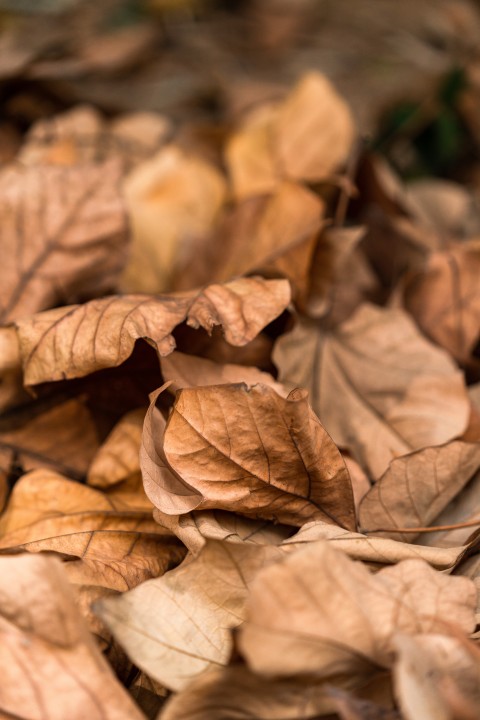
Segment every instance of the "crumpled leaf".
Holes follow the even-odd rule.
[[[115,598],[106,599],[100,603],[97,611],[134,663],[152,677],[170,689],[179,690],[205,671],[227,663],[232,650],[231,628],[239,626],[244,616],[243,609],[252,579],[262,567],[281,556],[276,547],[228,543],[210,540],[194,559],[185,561],[181,566],[157,579],[143,583],[136,589]]]
[[[343,551],[353,560],[358,560],[376,567],[390,565],[409,559],[420,559],[439,570],[451,570],[459,564],[469,549],[469,544],[447,547],[425,547],[412,544],[408,544],[398,540],[352,532],[331,524],[317,521],[307,523],[293,535],[282,540],[281,549],[287,552],[298,549],[307,544],[319,540],[327,540],[335,549]],[[166,526],[177,534],[172,526]]]
[[[177,536],[193,554],[197,554],[204,546],[208,539],[223,540],[235,543],[246,543],[258,545],[278,545],[293,533],[293,528],[261,520],[256,520],[225,511],[195,511],[181,515],[168,515],[155,508],[154,517],[157,522]]]
[[[170,290],[177,265],[188,258],[193,263],[197,251],[196,247],[198,240],[210,230],[224,202],[226,193],[226,182],[218,170],[203,159],[188,155],[176,146],[171,145],[164,148],[148,162],[142,164],[131,173],[125,184],[125,196],[133,228],[133,239],[131,253],[123,281],[124,289],[128,292],[164,292]]]
[[[28,720],[63,720],[67,717],[73,720],[142,720],[142,715],[112,672],[97,647],[75,605],[74,597],[62,567],[57,559],[40,555],[26,555],[11,557],[0,557],[0,632],[2,652],[2,681],[0,691],[0,714],[4,717],[13,717]]]
[[[332,704],[322,685],[301,683],[297,680],[280,680],[260,678],[243,666],[238,664],[224,668],[211,670],[192,681],[185,690],[173,696],[166,705],[160,720],[230,720],[316,720],[321,715],[332,710]]]
[[[372,665],[390,668],[394,658],[394,637],[396,633],[415,634],[423,632],[447,633],[445,623],[454,621],[457,632],[470,633],[475,623],[476,589],[466,578],[446,576],[434,570],[422,560],[406,560],[372,575],[362,564],[353,562],[344,554],[333,549],[329,543],[319,540],[260,573],[252,586],[247,607],[247,618],[239,633],[239,648],[254,672],[271,676],[315,673],[316,678],[325,678],[342,672],[360,674],[372,671]]]
[[[429,526],[480,469],[480,444],[453,442],[433,448],[428,448],[394,459],[384,474],[365,496],[360,506],[359,517],[361,526],[372,531],[376,528],[421,527]],[[383,532],[378,535],[411,542],[416,538],[415,534],[407,534]]]
[[[231,345],[245,345],[285,309],[290,299],[289,283],[285,280],[264,280],[260,278],[242,278],[223,285],[212,285],[200,290],[163,296],[130,295],[105,297],[82,305],[61,307],[18,321],[17,328],[25,384],[32,385],[44,382],[81,377],[104,368],[118,366],[130,356],[138,339],[143,338],[156,349],[159,355],[167,355],[175,348],[175,342],[171,334],[175,327],[184,321],[194,328],[202,327],[210,331],[217,325],[222,325],[227,340]]]
[[[125,591],[150,578],[161,574],[181,560],[186,553],[173,536],[152,520],[151,506],[143,492],[139,478],[105,493],[65,478],[49,470],[37,470],[26,474],[15,485],[6,510],[0,519],[0,552],[54,552],[69,560],[66,564],[66,572],[72,582],[81,585],[93,585],[117,591]]]
[[[125,213],[119,190],[120,170],[118,162],[73,167],[37,166],[26,167],[16,166],[7,167],[0,175],[0,216],[2,220],[2,242],[3,258],[0,294],[0,322],[4,323],[57,305],[74,302],[111,291],[126,261],[127,227]]]
[[[443,252],[432,253],[423,269],[407,277],[403,291],[403,302],[405,307],[412,315],[424,333],[435,342],[444,348],[461,363],[467,364],[473,362],[472,353],[480,338],[480,286],[478,282],[480,271],[480,241],[475,240],[453,246]]]
[[[242,382],[251,385],[260,383],[272,387],[278,395],[286,397],[289,391],[280,383],[275,381],[270,374],[251,366],[217,363],[207,359],[174,351],[169,355],[160,359],[160,364],[164,380],[171,383],[169,390],[174,391],[183,388]]]
[[[461,435],[468,423],[470,408],[463,377],[446,353],[425,340],[406,313],[399,310],[383,309],[366,304],[361,306],[352,317],[331,333],[323,332],[317,324],[299,323],[293,331],[278,340],[274,352],[274,361],[279,369],[279,379],[310,389],[312,406],[337,445],[348,450],[373,478],[379,478],[393,458],[421,448],[443,444]]]
[[[394,669],[394,674],[397,698],[405,720],[476,720],[480,704],[480,653],[475,647],[457,638],[439,634],[421,634],[414,636],[399,635],[395,640],[398,657]]]
[[[146,416],[141,454],[141,466],[146,492],[156,507],[164,513],[177,515],[196,509],[221,509],[237,512],[243,515],[294,525],[316,518],[333,522],[355,530],[355,515],[352,489],[348,473],[340,453],[309,406],[306,391],[293,392],[287,399],[279,397],[269,386],[237,384],[185,389],[178,392],[164,431],[164,420],[155,405],[158,394],[154,397]]]
[[[140,471],[139,452],[141,441],[142,429],[145,413],[145,408],[140,408],[125,414],[114,427],[95,455],[89,467],[87,480],[88,484],[98,488],[107,488],[125,480]]]

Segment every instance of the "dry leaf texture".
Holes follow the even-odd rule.
[[[352,489],[348,473],[340,453],[308,405],[307,394],[301,391],[292,394],[286,399],[280,397],[269,386],[257,385],[250,388],[241,384],[179,390],[164,432],[154,398],[146,417],[141,462],[146,492],[157,508],[168,514],[181,514],[197,508],[231,510],[248,516],[297,525],[314,518],[330,521],[355,530],[355,515]]]

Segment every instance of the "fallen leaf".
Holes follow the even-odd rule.
[[[360,524],[367,529],[372,530],[376,528],[423,527],[433,524],[435,519],[478,472],[480,468],[480,444],[453,442],[445,445],[421,450],[393,460],[384,474],[365,496],[360,506],[359,515]],[[396,532],[383,532],[378,534],[383,537],[390,537],[408,542],[415,540],[416,534],[403,534]]]
[[[479,651],[454,637],[438,634],[421,634],[414,636],[400,635],[394,640],[398,656],[394,669],[394,674],[397,699],[405,720],[476,720],[480,703],[480,656]]]
[[[160,364],[164,380],[171,383],[169,389],[174,392],[178,389],[230,383],[244,383],[250,386],[259,383],[272,387],[276,393],[284,397],[288,396],[288,390],[280,383],[276,382],[271,375],[254,367],[240,365],[215,363],[210,360],[178,352],[174,352],[169,355],[160,359]]]
[[[173,409],[163,430],[164,421],[155,405],[158,395],[154,397],[146,417],[141,455],[141,464],[146,492],[156,507],[164,513],[177,515],[196,509],[221,509],[237,512],[244,515],[298,526],[314,518],[327,520],[355,530],[355,515],[352,490],[348,473],[340,453],[310,408],[305,391],[292,392],[287,399],[281,398],[269,386],[237,384],[185,389],[178,391]]]
[[[458,244],[443,252],[432,253],[423,269],[407,277],[403,292],[403,302],[405,307],[412,315],[425,335],[444,348],[459,362],[467,365],[473,362],[472,352],[480,339],[480,289],[478,281],[480,270],[480,241],[474,240],[467,243]]]
[[[355,133],[352,116],[349,107],[339,95],[326,77],[316,72],[309,72],[304,75],[288,96],[279,109],[279,114],[274,126],[273,134],[280,171],[288,177],[300,180],[315,181],[326,178],[345,162],[351,150]]]
[[[154,509],[154,517],[157,522],[178,537],[193,554],[197,554],[204,546],[208,539],[221,540],[227,540],[234,543],[246,543],[258,545],[278,545],[286,538],[292,534],[293,528],[272,523],[268,521],[246,518],[231,512],[221,511],[195,511],[181,515],[170,515]]]
[[[139,478],[122,487],[117,487],[106,493],[67,479],[49,470],[37,470],[26,474],[15,485],[7,507],[0,520],[0,552],[54,552],[70,560],[66,565],[66,572],[72,582],[81,585],[93,585],[117,591],[125,591],[150,578],[162,574],[184,557],[184,550],[173,536],[154,522],[151,513],[151,506],[143,492]]]
[[[166,705],[161,720],[242,720],[316,720],[326,712],[333,710],[332,704],[323,687],[315,683],[304,684],[296,680],[280,680],[260,678],[240,664],[224,668],[211,670],[192,681],[185,690],[173,696]]]
[[[195,558],[184,562],[181,566],[157,579],[143,583],[136,589],[115,598],[106,599],[100,603],[97,611],[134,663],[150,676],[170,689],[178,690],[188,685],[199,675],[210,669],[227,664],[232,650],[232,638],[230,630],[242,623],[244,605],[252,579],[262,567],[281,556],[276,547],[239,544],[210,540]]]
[[[347,692],[332,687],[328,689],[328,693],[332,700],[339,717],[343,720],[404,720],[397,709],[378,704],[372,701],[358,698]]]
[[[310,544],[261,572],[253,583],[247,605],[247,618],[239,633],[239,646],[251,669],[256,673],[281,676],[314,673],[318,679],[342,673],[371,674],[372,666],[391,667],[394,659],[394,635],[400,632],[407,634],[446,632],[445,624],[453,618],[457,629],[467,634],[473,630],[476,599],[475,585],[465,578],[446,576],[434,570],[422,560],[405,560],[392,567],[384,568],[373,576],[361,563],[355,563],[324,540]]]
[[[106,488],[128,479],[131,475],[140,472],[139,453],[145,410],[141,408],[127,413],[115,426],[107,438],[98,450],[92,460],[88,470],[87,481],[89,485],[99,488]]]
[[[36,166],[27,167],[9,166],[0,173],[0,214],[3,230],[2,238],[4,257],[0,295],[0,322],[4,323],[64,303],[71,303],[110,291],[114,287],[126,260],[127,229],[125,213],[119,190],[120,168],[116,162],[74,167]]]
[[[164,292],[170,290],[177,263],[182,264],[187,257],[191,262],[197,253],[196,242],[210,230],[225,200],[226,186],[224,178],[214,166],[199,158],[185,154],[180,148],[170,145],[163,149],[148,162],[142,164],[131,173],[124,186],[125,197],[133,229],[133,239],[130,257],[123,279],[123,288],[128,292]]]
[[[260,278],[242,278],[223,285],[211,285],[202,290],[162,296],[131,295],[105,297],[82,305],[62,307],[18,321],[17,330],[24,373],[24,380],[27,385],[80,377],[107,367],[116,367],[126,360],[133,351],[136,340],[143,338],[156,349],[159,355],[167,355],[175,348],[175,342],[171,334],[175,327],[184,321],[194,328],[202,327],[209,331],[216,325],[222,325],[226,339],[230,344],[238,346],[246,344],[285,309],[290,299],[289,283],[284,280],[264,280]]]
[[[2,650],[2,681],[0,689],[0,711],[3,716],[28,720],[44,718],[50,720],[81,720],[87,717],[92,720],[142,720],[142,715],[113,674],[88,631],[75,605],[74,597],[62,567],[57,559],[40,555],[26,555],[0,558],[0,630]]]
[[[470,408],[463,376],[446,353],[425,340],[405,312],[362,305],[351,318],[331,333],[323,332],[319,324],[299,322],[294,330],[277,341],[272,358],[279,370],[279,380],[304,387],[310,391],[312,406],[336,444],[348,450],[373,479],[380,477],[393,458],[421,448],[445,443],[461,435],[467,426]]]

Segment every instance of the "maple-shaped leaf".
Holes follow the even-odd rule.
[[[315,518],[326,520],[355,530],[355,514],[352,488],[345,464],[339,451],[309,406],[306,392],[299,390],[282,399],[270,386],[237,384],[184,389],[178,392],[174,406],[166,424],[156,405],[157,393],[146,416],[141,454],[141,464],[146,492],[156,507],[163,512],[176,515],[196,509],[222,509],[253,517],[297,526]]]
[[[373,575],[360,563],[356,563],[324,541],[314,542],[262,571],[253,583],[247,606],[247,620],[240,630],[239,646],[250,667],[256,672],[271,676],[315,673],[316,678],[326,678],[341,673],[370,674],[374,665],[390,668],[394,658],[394,637],[396,633],[415,634],[425,632],[447,633],[446,622],[454,623],[456,632],[470,633],[475,625],[476,588],[467,578],[447,576],[431,568],[422,560],[404,560]]]
[[[203,327],[209,332],[217,325],[221,325],[227,341],[234,346],[245,345],[286,308],[290,299],[290,289],[287,280],[265,280],[261,278],[242,278],[223,285],[212,285],[200,290],[161,296],[136,295],[114,296],[93,300],[82,305],[61,307],[21,320],[16,324],[25,384],[32,385],[43,382],[81,377],[104,368],[118,366],[130,356],[138,339],[144,339],[155,348],[159,355],[167,355],[175,348],[172,332],[176,326],[185,321],[194,328]]]
[[[347,449],[375,480],[384,472],[393,458],[421,448],[445,443],[461,435],[468,423],[470,406],[463,375],[448,355],[425,339],[405,311],[385,309],[366,304],[361,306],[351,318],[331,332],[325,332],[318,324],[301,322],[291,332],[278,340],[274,352],[274,360],[280,372],[279,379],[283,382],[289,381],[310,390],[312,406],[333,439],[341,447]]]
[[[159,578],[145,583],[128,593],[102,601],[97,611],[136,665],[170,689],[178,690],[189,683],[198,675],[219,665],[227,664],[232,648],[231,628],[239,626],[244,616],[243,609],[251,582],[259,570],[280,557],[280,551],[272,546],[259,546],[244,544],[232,544],[220,541],[209,540],[197,556]]]
[[[480,469],[480,444],[472,443],[453,442],[445,445],[418,451],[393,460],[384,474],[365,496],[361,502],[359,514],[360,522],[366,529],[407,527],[411,528],[429,526],[451,501]],[[411,541],[415,539],[415,534],[388,533],[381,532],[382,537],[389,537]]]
[[[0,629],[2,681],[0,691],[0,715],[6,718],[54,720],[85,720],[142,720],[144,717],[116,678],[91,636],[75,604],[75,599],[62,566],[57,559],[43,555],[25,555],[10,557],[0,557]]]
[[[2,223],[2,245],[3,257],[0,294],[0,324],[61,304],[70,303],[110,291],[114,288],[126,260],[127,226],[125,212],[119,189],[120,167],[115,161],[101,165],[86,165],[75,167],[36,166],[28,167],[14,166],[4,169],[0,175],[0,216]]]

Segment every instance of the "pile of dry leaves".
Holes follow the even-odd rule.
[[[33,126],[14,161],[0,172],[2,255],[0,298],[0,499],[0,717],[28,719],[296,720],[321,717],[348,720],[476,720],[480,705],[480,650],[476,629],[480,583],[480,264],[480,216],[473,194],[445,181],[421,181],[404,188],[380,159],[363,153],[348,106],[324,76],[311,71],[279,101],[258,105],[222,134],[178,136],[168,118],[146,112],[106,119],[90,106],[80,106]]]

